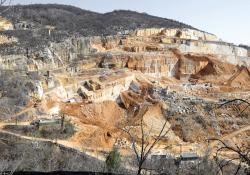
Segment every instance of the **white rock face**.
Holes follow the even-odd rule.
[[[165,36],[170,38],[177,37],[181,39],[195,40],[214,41],[220,41],[220,39],[215,35],[200,31],[191,29],[183,28],[185,29],[173,28],[175,29],[157,28],[149,28],[147,29],[139,29],[134,32],[133,31],[133,35],[140,37],[144,37],[161,34],[165,35]]]
[[[44,93],[42,86],[42,84],[39,80],[38,82],[35,82],[36,90],[35,94],[36,98],[38,98],[40,101],[43,97]]]
[[[234,45],[233,44],[224,42],[220,39],[214,35],[208,33],[190,29],[175,29],[153,28],[147,29],[139,29],[132,33],[134,36],[145,39],[145,38],[153,36],[164,36],[163,40],[165,44],[161,45],[163,49],[171,48],[175,48],[179,49],[183,54],[188,53],[209,54],[216,55],[219,61],[229,63],[235,65],[241,65],[250,66],[249,51],[245,48]],[[177,39],[180,43],[173,40]],[[171,71],[167,74],[171,75]],[[157,72],[155,73],[157,77]]]
[[[247,57],[248,56],[247,51],[246,49],[236,46],[223,43],[218,43],[200,42],[196,41],[198,42],[192,42],[188,45],[184,44],[180,45],[180,50],[185,53],[189,52],[205,54],[209,54],[226,55],[232,55],[236,56]]]
[[[44,93],[43,90],[41,83],[39,83],[37,87],[38,91],[38,98],[41,99],[42,99]]]
[[[13,30],[13,24],[5,18],[1,16],[0,17],[0,31],[9,30]]]
[[[231,64],[236,65],[241,65],[250,66],[250,59],[248,56],[248,51],[245,49],[237,46],[225,44],[207,43],[203,43],[197,42],[197,46],[195,43],[191,43],[190,45],[183,44],[178,47],[182,53],[189,53],[208,54],[215,55],[219,62],[220,61]]]
[[[58,115],[60,113],[60,109],[59,105],[55,105],[57,106],[54,106],[51,108],[50,109],[48,112],[48,114],[53,115]]]
[[[120,93],[129,89],[131,83],[134,79],[135,78],[134,75],[128,75],[130,76],[122,77],[114,81],[112,81],[108,84],[104,85],[103,86],[102,88],[94,91],[91,91],[82,86],[79,88],[80,92],[84,94],[88,100],[95,102],[102,102],[108,100],[114,101],[119,97]]]

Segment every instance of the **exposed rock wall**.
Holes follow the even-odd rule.
[[[236,65],[242,65],[244,61],[249,67],[250,65],[250,60],[245,58],[248,57],[248,53],[246,49],[236,46],[223,43],[207,43],[197,42],[193,42],[188,45],[184,44],[181,44],[179,47],[180,51],[184,53],[189,53],[210,54],[217,55],[219,60],[224,57],[221,61],[230,63]]]
[[[5,18],[1,16],[0,17],[0,31],[9,30],[13,30],[13,27],[12,23]]]
[[[46,70],[51,70],[59,68],[65,65],[65,64],[69,64],[76,60],[83,55],[88,55],[93,52],[93,48],[90,47],[90,38],[70,38],[72,39],[68,39],[62,43],[51,43],[50,47],[47,47],[42,50],[33,53],[29,53],[29,51],[27,48],[27,54],[21,55],[0,55],[1,69],[6,70],[25,70],[29,71]],[[0,43],[1,41],[1,35],[0,37]]]
[[[0,56],[1,70],[5,70],[26,71],[51,70],[56,69],[60,66],[59,62],[55,61],[54,58],[48,57],[35,56],[32,58],[28,57],[25,55],[8,55],[4,56]]]
[[[183,74],[193,75],[197,73],[208,65],[208,60],[195,60],[184,57],[184,59],[180,59],[180,64],[179,62],[180,67],[179,68],[179,72]]]
[[[207,54],[226,55],[243,56],[247,56],[247,50],[243,48],[236,46],[224,43],[201,42],[197,41],[195,42],[191,42],[188,44],[181,44],[180,46],[180,50],[183,52],[187,52],[200,53]]]
[[[52,55],[63,62],[67,63],[74,60],[78,58],[79,55],[87,55],[91,53],[92,53],[92,51],[90,47],[90,38],[85,38],[81,37],[83,38],[72,38],[68,39],[61,43],[52,43],[50,49],[52,53]]]
[[[131,83],[134,79],[135,78],[134,75],[126,74],[124,74],[117,78],[113,77],[111,77],[116,79],[112,80],[107,80],[104,82],[95,82],[97,86],[97,88],[95,89],[89,89],[84,86],[84,84],[87,82],[82,82],[78,92],[82,94],[86,100],[94,102],[101,102],[107,100],[116,101],[119,96],[121,93],[122,92],[128,90]],[[94,83],[93,80],[89,82],[87,83]]]
[[[0,56],[1,70],[24,70],[24,71],[28,69],[27,64],[26,65],[27,61],[27,57],[26,57],[23,55],[8,55],[4,56],[2,55]]]
[[[143,55],[136,55],[130,58],[129,59],[127,65],[129,69],[137,70],[147,74],[150,75],[158,77],[165,76],[174,76],[175,74],[175,67],[178,61],[173,55],[169,54],[160,54],[162,55],[154,54],[147,54]]]
[[[6,44],[14,42],[17,42],[17,39],[13,37],[9,37],[4,35],[0,35],[0,44]]]
[[[172,29],[158,28],[151,28],[149,29],[139,29],[135,31],[132,35],[138,36],[141,37],[148,37],[154,35],[163,35],[166,37],[172,38],[175,37],[182,39],[192,40],[196,40],[213,41],[219,41],[219,39],[215,35],[200,31],[196,30],[188,29],[187,28],[181,29],[176,28]]]
[[[89,69],[96,73],[94,68],[103,68],[108,69],[125,68],[134,71],[139,71],[147,75],[155,77],[161,77],[163,76],[181,78],[183,76],[189,77],[193,75],[201,74],[208,69],[214,68],[210,59],[216,60],[222,63],[250,67],[249,51],[245,48],[222,42],[216,40],[213,35],[202,32],[185,29],[180,30],[174,29],[165,29],[139,29],[134,32],[123,35],[119,34],[114,36],[78,37],[72,37],[67,39],[63,42],[51,42],[50,46],[31,54],[27,48],[27,54],[17,55],[0,55],[0,69],[4,70],[21,71],[23,75],[28,72],[44,72],[49,71],[53,72],[64,68],[69,73],[73,75]],[[102,86],[101,88],[93,91],[86,90],[80,83],[74,83],[67,87],[62,84],[56,85],[53,79],[48,79],[47,84],[42,81],[44,93],[53,87],[58,97],[61,95],[63,99],[68,98],[72,98],[76,95],[79,95],[78,90],[85,94],[86,98],[91,101],[102,101],[107,99],[112,100],[116,99],[122,91],[127,90],[133,78],[129,76],[124,76],[116,83]],[[71,87],[72,93],[66,94]],[[179,53],[173,51],[177,50]],[[100,75],[104,73],[100,72]]]
[[[76,72],[82,69],[88,68],[92,68],[100,66],[105,67],[124,67],[126,66],[135,70],[139,70],[145,73],[157,76],[171,76],[175,75],[177,59],[167,50],[170,48],[178,48],[183,53],[211,54],[216,56],[219,61],[230,63],[236,65],[243,65],[250,66],[250,60],[247,56],[249,51],[244,48],[221,42],[215,42],[186,40],[182,39],[178,41],[186,41],[182,43],[175,42],[179,40],[170,40],[170,43],[161,43],[160,41],[167,37],[160,38],[162,39],[151,37],[163,32],[168,33],[167,36],[171,36],[176,32],[178,33],[177,29],[141,29],[134,32],[139,36],[143,35],[146,37],[133,37],[133,35],[104,37],[70,38],[61,43],[51,43],[50,47],[35,53],[24,55],[18,55],[1,56],[1,61],[0,59],[2,69],[13,69],[33,71],[42,70],[51,70],[59,68],[76,61],[85,59],[86,55],[91,56],[94,61],[84,61],[72,67],[72,71]],[[204,35],[203,39],[205,39],[212,35],[203,33]],[[181,30],[193,34],[189,29],[185,30]],[[195,36],[203,32],[198,32]],[[183,38],[187,38],[185,33]]]

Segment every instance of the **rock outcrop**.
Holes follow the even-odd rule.
[[[99,68],[110,69],[126,69],[143,73],[150,76],[159,78],[164,77],[174,77],[180,80],[188,80],[192,78],[207,80],[204,75],[216,75],[215,66],[220,67],[224,64],[229,64],[233,67],[244,66],[249,70],[250,65],[250,61],[247,48],[240,47],[221,41],[214,35],[203,32],[190,29],[181,29],[153,28],[151,29],[140,29],[123,34],[119,34],[112,36],[78,37],[80,38],[72,37],[62,42],[51,42],[49,46],[39,51],[30,53],[27,49],[27,54],[13,55],[0,55],[1,71],[16,71],[31,72],[38,71],[45,72],[49,71],[52,72],[64,69],[72,75],[78,74],[84,70],[99,69]],[[80,94],[91,101],[96,101],[108,99],[116,99],[122,91],[126,90],[133,78],[126,79],[127,75],[120,75],[121,79],[117,83],[106,86],[101,85],[101,83],[94,81],[100,88],[89,91],[84,88],[84,83],[75,86],[73,95]],[[222,68],[216,72],[228,74],[228,77],[233,76],[233,72],[226,72]],[[52,80],[46,80],[50,87],[54,86],[53,78]],[[90,80],[86,79],[85,84],[91,85]],[[101,73],[97,73],[102,77]]]
[[[12,22],[7,19],[1,16],[0,17],[0,31],[11,30],[15,29],[14,28],[12,23],[10,23]]]

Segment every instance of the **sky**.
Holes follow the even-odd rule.
[[[151,15],[172,19],[191,25],[197,28],[214,34],[225,41],[232,42],[236,44],[241,44],[241,43],[250,45],[250,0],[11,0],[16,4],[54,3],[61,4],[67,4],[76,6],[84,9],[102,13],[109,12],[120,9],[132,10],[140,12],[145,12]]]

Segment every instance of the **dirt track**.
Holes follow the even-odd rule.
[[[11,135],[19,138],[28,140],[32,141],[41,142],[50,142],[54,144],[60,145],[66,148],[73,149],[97,158],[101,160],[104,160],[104,157],[99,154],[96,154],[93,152],[97,150],[91,149],[89,149],[82,147],[82,145],[77,144],[77,143],[65,140],[55,140],[40,138],[31,137],[27,136],[22,136],[24,135],[14,133],[7,131],[6,131],[2,129],[5,124],[1,123],[0,124],[0,133],[3,133]],[[21,125],[25,125],[28,123],[18,123]]]
[[[244,127],[227,135],[221,138],[223,140],[225,140],[233,137],[236,136],[241,133],[245,131],[246,131],[250,130],[250,126],[245,126],[247,127]]]
[[[225,140],[232,138],[243,132],[250,130],[250,126],[245,126],[247,127],[244,127],[231,133],[220,138],[220,140],[224,141]],[[218,144],[220,142],[216,141],[213,141],[210,145],[212,148]]]

